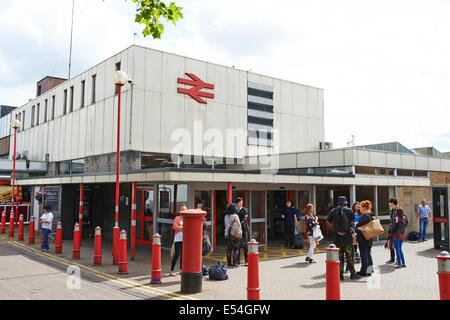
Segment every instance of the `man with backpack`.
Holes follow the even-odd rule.
[[[335,232],[335,244],[339,249],[340,271],[340,280],[344,281],[344,255],[351,274],[350,279],[355,280],[360,279],[360,277],[356,272],[354,265],[354,252],[352,232],[354,216],[352,210],[346,207],[348,203],[345,196],[340,196],[338,199],[338,206],[332,209],[328,215],[327,220],[328,226],[333,228]]]

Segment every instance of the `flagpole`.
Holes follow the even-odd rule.
[[[75,0],[73,0],[72,9],[72,18],[71,29],[70,46],[69,63],[69,70],[68,79],[70,79],[71,72],[72,54],[72,48],[73,34],[73,30],[74,12],[74,4]]]

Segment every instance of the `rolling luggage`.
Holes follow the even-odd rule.
[[[302,249],[304,248],[304,244],[303,233],[299,233],[294,236],[294,248],[297,249]]]

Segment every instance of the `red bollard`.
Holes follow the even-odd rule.
[[[449,252],[443,251],[442,251],[439,256],[435,257],[438,259],[438,270],[439,284],[440,296],[440,300],[450,300],[450,256]]]
[[[10,212],[10,216],[9,233],[9,237],[13,237],[14,235],[14,213],[12,209]]]
[[[132,187],[132,205],[131,224],[130,245],[130,258],[133,262],[135,259],[135,254],[136,234],[136,182],[133,182]]]
[[[1,233],[5,233],[6,229],[6,211],[3,211],[1,218],[0,234]]]
[[[118,264],[119,256],[119,240],[120,228],[116,225],[113,229],[113,253],[112,251],[113,259],[113,264],[116,265]]]
[[[202,250],[203,228],[203,219],[207,213],[200,209],[194,209],[192,210],[187,210],[181,211],[183,218],[183,233],[182,256],[181,290],[184,293],[196,293],[201,292],[203,276],[202,273]]]
[[[157,233],[153,235],[152,252],[152,265],[151,280],[150,284],[161,284],[161,236]]]
[[[58,222],[57,224],[56,231],[55,251],[55,253],[62,253],[62,222]]]
[[[74,231],[73,250],[73,259],[80,259],[80,232],[79,225],[77,222],[74,227]]]
[[[22,213],[19,218],[19,222],[18,235],[18,240],[23,241],[24,239],[24,217]]]
[[[248,261],[247,284],[247,300],[260,300],[259,274],[259,254],[258,245],[260,244],[253,239],[248,243]]]
[[[118,273],[123,275],[124,274],[128,274],[127,269],[127,233],[124,229],[120,232],[119,245],[119,252]]]
[[[326,249],[327,253],[326,264],[326,300],[340,300],[340,272],[339,267],[340,263],[339,258],[339,248],[332,244]]]
[[[101,234],[102,230],[103,229],[98,226],[95,230],[94,250],[93,263],[95,265],[101,265],[102,263],[102,236]]]
[[[43,236],[42,227],[41,229],[41,233],[40,231],[41,237],[41,248],[44,248],[44,243]]]
[[[30,217],[29,232],[29,238],[28,243],[30,244],[34,244],[35,242],[35,225],[34,216],[32,216]]]

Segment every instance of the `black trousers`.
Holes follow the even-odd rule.
[[[226,239],[227,243],[227,247],[226,256],[228,265],[235,265],[239,264],[238,255],[239,257],[239,241],[229,237],[229,238]]]
[[[179,256],[180,258],[180,270],[182,270],[182,242],[175,242],[175,251],[174,255],[172,259],[171,266],[171,271],[174,271],[175,265],[178,258]]]
[[[395,261],[395,249],[390,249],[390,253],[391,261]]]
[[[239,243],[238,256],[237,260],[239,264],[241,260],[240,258],[241,248],[245,249],[244,250],[244,255],[245,263],[248,263],[248,242],[247,231],[243,231],[242,236],[242,238]]]
[[[285,245],[288,246],[293,246],[294,244],[294,239],[295,225],[289,221],[287,220],[285,220]]]
[[[368,268],[371,266],[373,266],[373,262],[371,253],[372,243],[363,241],[359,243],[360,254],[361,262],[361,267],[360,274],[364,275],[367,274]],[[371,269],[370,272],[372,271]]]

